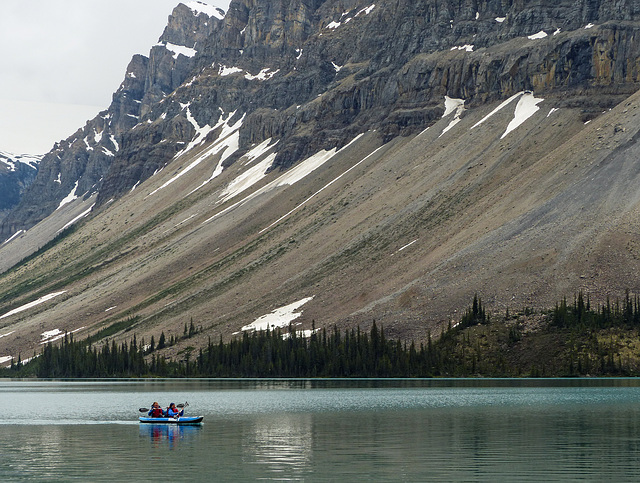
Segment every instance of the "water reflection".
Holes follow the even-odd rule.
[[[0,398],[11,411],[0,419],[0,481],[150,481],[253,481],[260,480],[355,481],[638,481],[640,466],[640,379],[636,380],[560,381],[485,381],[363,381],[297,381],[223,381],[112,383],[98,385],[81,383],[0,383]],[[140,404],[158,399],[165,401],[187,400],[207,421],[204,426],[140,425],[137,420]],[[41,407],[65,407],[64,419],[57,419],[55,414],[40,414]]]
[[[165,447],[171,450],[177,449],[179,445],[191,439],[202,429],[201,426],[185,426],[166,424],[141,424],[139,431],[141,437],[148,438],[151,444],[154,448]]]
[[[312,435],[313,417],[308,414],[285,414],[274,417],[265,417],[256,419],[243,436],[243,459],[246,464],[256,465],[262,473],[276,474],[281,473],[299,476],[311,468],[313,457],[313,444]]]

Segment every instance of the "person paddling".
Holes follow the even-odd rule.
[[[163,411],[158,402],[154,402],[149,411],[148,414],[150,417],[157,418],[163,417],[164,415]]]
[[[180,410],[176,407],[175,403],[171,403],[167,409],[166,414],[167,417],[178,417],[183,415],[184,411],[184,409]]]

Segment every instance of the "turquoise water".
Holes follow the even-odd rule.
[[[4,409],[0,424],[0,481],[12,481],[364,481],[637,481],[640,475],[640,381],[629,379],[601,380],[387,380],[257,381],[231,380],[29,382],[25,381],[0,381],[0,398]],[[188,401],[187,415],[205,415],[204,424],[198,427],[174,427],[138,424],[138,408],[150,405],[156,399],[163,405]]]

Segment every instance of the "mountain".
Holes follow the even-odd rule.
[[[292,320],[302,328],[336,325],[342,328],[380,322],[390,336],[421,340],[447,326],[478,292],[491,311],[550,306],[582,289],[596,301],[636,292],[639,267],[637,133],[640,10],[633,2],[553,1],[524,2],[420,0],[416,1],[304,0],[235,0],[225,14],[195,1],[177,6],[150,56],[134,56],[110,107],[43,158],[35,181],[2,223],[0,255],[0,337],[0,358],[33,351],[44,338],[66,331],[125,339],[135,333],[140,337],[179,335],[190,320],[202,329],[195,338],[166,350],[168,357],[257,326]]]
[[[176,7],[157,45],[152,48],[149,57],[135,55],[127,68],[124,80],[114,94],[111,105],[66,140],[57,143],[52,150],[43,157],[40,172],[31,189],[26,192],[20,204],[0,227],[0,239],[13,235],[16,231],[30,228],[55,211],[61,202],[72,194],[82,194],[86,197],[96,194],[108,173],[124,142],[123,136],[139,123],[140,118],[155,104],[182,83],[194,65],[193,55],[197,51],[193,48],[209,36],[221,16],[219,12],[207,12],[207,8],[199,9],[197,2],[192,2],[192,9],[182,4]]]
[[[31,184],[36,176],[41,156],[33,155],[16,155],[0,151],[0,221],[4,218],[9,210],[18,204],[24,192]]]

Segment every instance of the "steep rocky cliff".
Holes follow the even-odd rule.
[[[45,156],[40,175],[20,205],[1,226],[0,239],[30,226],[54,210],[62,199],[75,190],[77,195],[99,191],[99,205],[124,193],[171,161],[204,127],[242,120],[237,153],[224,162],[229,165],[252,144],[274,137],[282,140],[272,169],[285,169],[320,149],[341,146],[358,133],[374,129],[381,131],[387,140],[420,131],[441,116],[443,95],[465,99],[467,107],[480,105],[526,90],[562,99],[561,105],[580,105],[587,121],[637,89],[640,43],[636,21],[640,14],[637,2],[549,1],[476,1],[416,0],[395,2],[366,0],[291,0],[280,2],[233,0],[226,15],[196,2],[176,7],[158,44],[151,49],[149,58],[135,56],[109,108]]]

